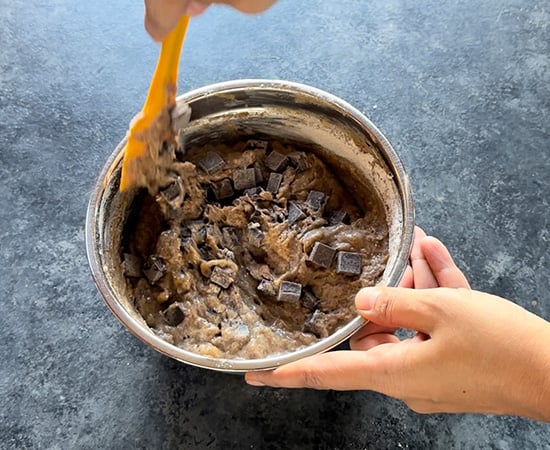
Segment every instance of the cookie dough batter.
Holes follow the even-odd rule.
[[[362,287],[376,284],[383,273],[388,255],[388,230],[383,206],[374,192],[364,192],[359,205],[329,167],[312,152],[275,141],[248,140],[229,145],[213,145],[176,153],[177,159],[170,169],[170,181],[155,196],[144,191],[136,199],[136,208],[125,229],[125,242],[122,254],[128,288],[138,310],[150,327],[163,339],[186,350],[217,358],[260,358],[297,349],[329,335],[355,316],[354,295]]]

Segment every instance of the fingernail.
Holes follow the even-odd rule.
[[[373,310],[377,299],[380,293],[379,289],[372,287],[367,287],[369,288],[364,288],[359,291],[356,296],[355,301],[356,309],[367,312]]]
[[[261,381],[257,375],[254,375],[248,372],[245,376],[245,382],[250,385],[260,387],[261,387],[266,385]]]

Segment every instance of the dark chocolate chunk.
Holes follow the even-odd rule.
[[[212,190],[217,200],[223,200],[231,197],[235,194],[230,179],[226,178],[220,181],[212,183]]]
[[[209,174],[212,174],[222,169],[225,165],[225,161],[216,153],[212,152],[208,152],[203,159],[200,160],[198,164],[203,170]]]
[[[283,281],[280,286],[278,296],[278,301],[283,302],[291,303],[295,303],[299,302],[301,295],[302,285],[298,283],[293,282]]]
[[[268,145],[268,141],[258,140],[248,140],[246,144],[245,150],[260,150],[267,151]]]
[[[321,242],[316,242],[309,256],[309,261],[319,266],[329,269],[332,265],[333,260],[337,250]]]
[[[306,321],[304,325],[304,331],[314,334],[320,338],[324,338],[329,336],[331,332],[331,329],[334,325],[334,320],[327,314],[317,309]]]
[[[165,264],[162,258],[154,255],[151,255],[145,263],[143,268],[143,272],[151,284],[157,283],[166,273],[167,269]]]
[[[183,193],[183,184],[181,178],[177,176],[177,179],[165,189],[161,191],[161,194],[169,204],[177,203],[177,200],[182,197]],[[176,207],[180,205],[175,205]]]
[[[171,304],[163,313],[164,319],[169,326],[175,327],[181,323],[185,318],[184,314],[180,307],[176,304]]]
[[[329,220],[329,225],[333,226],[334,225],[338,225],[342,223],[347,223],[349,220],[349,216],[345,211],[341,210],[336,210],[338,211],[334,211]]]
[[[252,187],[254,188],[246,189],[244,192],[244,194],[249,196],[250,197],[260,194],[262,191],[263,190],[259,187]]]
[[[257,248],[261,248],[263,239],[264,238],[264,234],[259,228],[255,227],[250,227],[250,225],[248,229],[249,237],[249,243],[253,246]]]
[[[210,281],[220,287],[226,289],[234,282],[234,278],[232,272],[226,269],[216,266],[212,271],[210,277]]]
[[[354,252],[349,252],[341,251],[337,253],[336,270],[337,274],[352,275],[360,275],[362,271],[362,258],[360,253]]]
[[[235,169],[233,176],[233,180],[234,186],[236,190],[243,190],[252,188],[256,187],[257,183],[256,178],[256,172],[254,167],[243,169]]]
[[[273,282],[269,280],[265,279],[262,279],[258,285],[257,290],[262,293],[269,296],[274,297],[277,295],[277,291]]]
[[[288,160],[287,156],[276,151],[272,151],[267,157],[265,161],[265,165],[272,171],[277,172],[281,172],[287,166]]]
[[[307,157],[304,153],[295,151],[288,154],[287,156],[291,165],[299,172],[306,171],[309,167],[309,165],[307,161]]]
[[[259,163],[256,162],[254,165],[255,172],[256,178],[256,184],[260,184],[264,182],[265,180],[263,174],[262,169]]]
[[[288,221],[289,225],[292,225],[298,221],[303,219],[307,216],[306,215],[298,205],[294,202],[290,201],[288,205]]]
[[[277,194],[281,185],[283,179],[283,175],[275,172],[270,173],[270,174],[266,188],[266,190],[273,193],[273,194]]]
[[[123,256],[123,264],[122,264],[124,271],[125,275],[129,277],[138,278],[142,276],[142,263],[141,258],[135,255],[126,253]]]
[[[320,302],[318,298],[308,289],[304,289],[302,295],[301,300],[302,306],[310,310],[313,310],[318,307],[318,306]]]
[[[323,210],[327,200],[327,197],[323,192],[313,190],[309,192],[306,202],[314,211],[321,211]]]

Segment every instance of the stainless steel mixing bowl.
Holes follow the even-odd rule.
[[[190,145],[199,145],[237,135],[275,137],[318,148],[319,156],[338,159],[338,166],[358,184],[368,185],[377,191],[385,206],[390,232],[390,255],[381,283],[391,286],[397,285],[406,268],[414,233],[414,208],[410,184],[400,159],[386,138],[364,115],[341,99],[313,87],[285,81],[255,80],[238,80],[207,86],[182,95],[176,101],[188,103],[192,109],[191,121],[186,130],[186,142]],[[301,358],[328,350],[344,341],[366,322],[358,316],[329,336],[311,345],[288,353],[257,359],[217,359],[186,351],[161,339],[148,327],[127,296],[120,255],[122,232],[135,192],[130,190],[120,193],[118,189],[125,139],[116,148],[104,166],[91,193],[86,220],[86,241],[88,258],[93,277],[100,293],[113,313],[132,334],[158,351],[179,361],[208,369],[230,372],[270,369]]]

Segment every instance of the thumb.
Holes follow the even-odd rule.
[[[364,288],[357,293],[355,303],[358,313],[371,322],[388,327],[397,328],[407,328],[423,332],[429,335],[433,332],[441,309],[434,297],[435,290],[418,290],[388,287],[375,287],[373,288]]]
[[[395,369],[395,361],[399,362],[404,360],[398,344],[388,344],[366,351],[335,351],[308,357],[282,366],[272,371],[249,372],[245,374],[245,379],[248,384],[255,386],[264,386],[294,388],[332,389],[339,390],[359,390],[368,389],[391,394],[393,390],[391,384],[395,381],[393,376]]]

